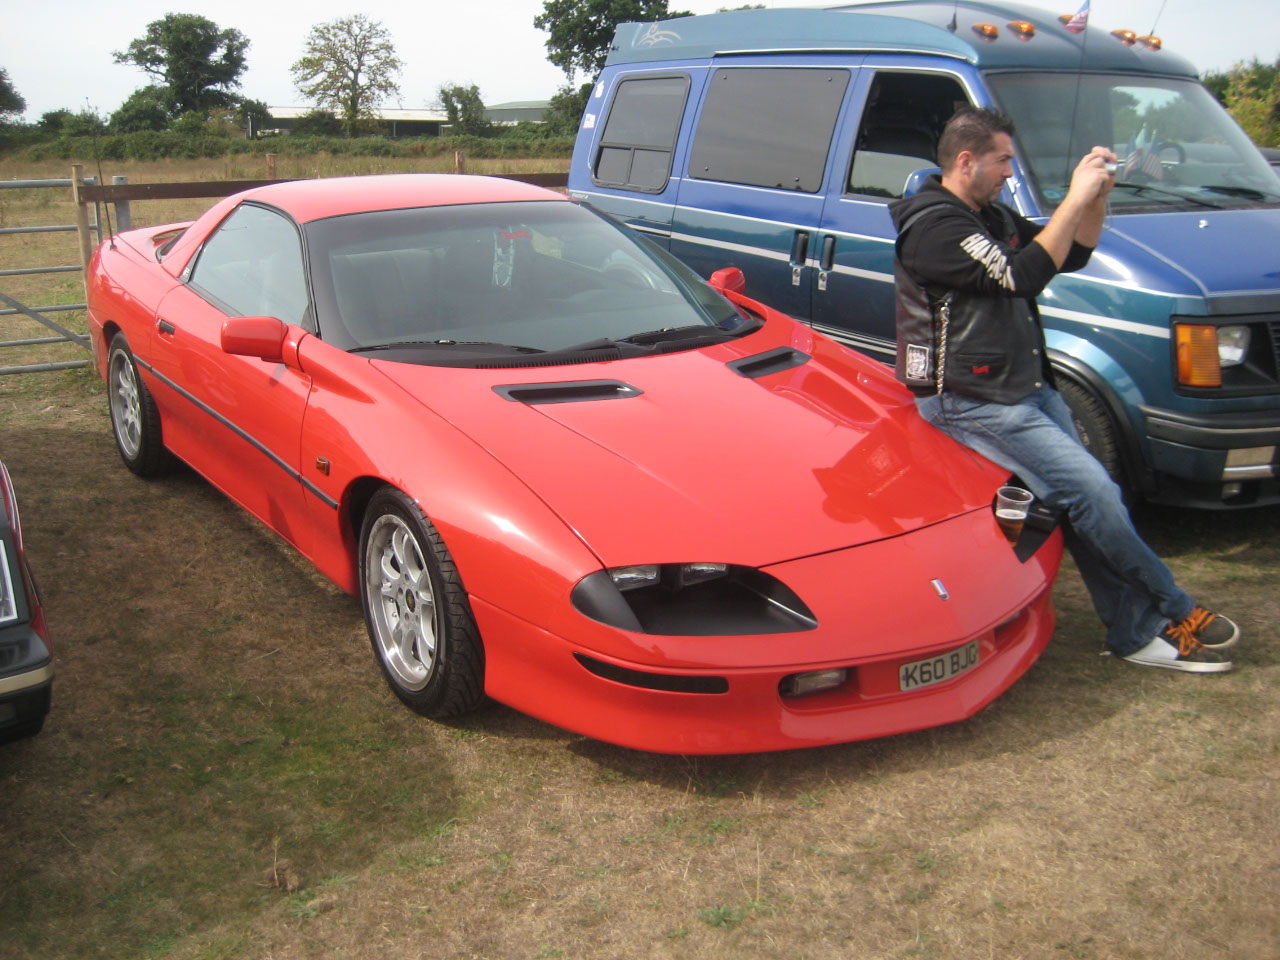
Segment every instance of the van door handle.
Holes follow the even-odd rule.
[[[793,286],[800,286],[802,271],[806,261],[810,235],[808,231],[797,230],[794,235],[790,259],[792,276],[791,281]]]
[[[818,291],[826,291],[828,273],[833,267],[836,239],[834,235],[828,235],[823,240],[821,256],[819,262]]]
[[[159,333],[166,335],[172,335],[176,332],[176,328],[172,323],[160,317],[157,321],[157,329]]]

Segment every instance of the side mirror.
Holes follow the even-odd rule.
[[[708,282],[713,288],[722,293],[732,293],[740,295],[745,295],[745,277],[741,269],[734,267],[720,269],[712,273]]]
[[[287,325],[277,318],[265,316],[231,318],[223,323],[221,331],[221,347],[227,354],[255,357],[274,364],[283,360],[283,346],[287,333]]]
[[[906,179],[903,191],[903,198],[912,196],[920,190],[929,176],[933,174],[941,174],[941,168],[936,166],[919,169],[913,172]]]

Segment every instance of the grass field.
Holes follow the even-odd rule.
[[[583,739],[494,704],[458,723],[436,724],[404,711],[379,678],[356,601],[322,579],[272,534],[189,471],[145,483],[118,461],[97,376],[87,370],[0,377],[0,455],[12,472],[56,647],[55,708],[39,738],[0,748],[0,959],[16,958],[448,958],[1041,958],[1273,960],[1280,955],[1280,652],[1277,648],[1280,509],[1221,515],[1143,508],[1138,524],[1191,592],[1237,617],[1245,634],[1234,674],[1200,678],[1137,668],[1097,656],[1102,639],[1077,575],[1068,566],[1058,584],[1059,631],[1044,657],[1013,689],[974,719],[951,727],[876,741],[774,755],[695,759],[642,754]],[[28,256],[57,257],[61,236],[0,237],[0,270]],[[39,200],[0,193],[6,225],[38,214]],[[135,181],[205,178],[211,172],[179,168],[133,172]],[[194,215],[157,206],[155,223]]]

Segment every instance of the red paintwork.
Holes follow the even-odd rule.
[[[417,366],[343,352],[296,327],[249,317],[227,324],[228,346],[259,357],[224,352],[224,317],[177,279],[209,231],[247,196],[272,204],[301,221],[361,210],[514,199],[568,200],[538,188],[487,178],[418,175],[301,182],[261,188],[221,202],[191,226],[159,265],[149,238],[167,228],[134,231],[99,249],[90,272],[90,325],[103,375],[108,340],[123,330],[160,409],[166,446],[296,546],[346,591],[356,590],[355,533],[368,482],[391,483],[415,497],[439,529],[461,573],[486,647],[486,690],[493,698],[556,724],[614,743],[662,752],[717,753],[782,749],[879,736],[963,719],[990,702],[1034,662],[1054,630],[1049,589],[1062,553],[1056,534],[1029,563],[1018,564],[990,514],[993,491],[1008,475],[925,425],[888,370],[735,293],[727,294],[769,318],[763,329],[728,344],[658,356],[581,365],[487,370]],[[583,617],[568,602],[574,584],[602,567],[698,559],[762,567],[797,591],[820,621],[816,631],[766,636],[664,637],[627,633]],[[601,379],[620,379],[645,391],[628,400],[527,406],[494,393],[494,385]],[[575,651],[633,670],[727,676],[728,694],[680,694],[631,687],[590,674],[573,659]],[[958,679],[909,694],[897,692],[897,666],[977,638],[982,663]],[[839,690],[784,702],[777,685],[786,674],[830,666],[853,667],[854,678]],[[782,346],[810,353],[809,363],[752,381],[724,364]],[[315,486],[309,492],[258,450],[149,372],[153,369],[250,434]],[[178,327],[175,336],[157,332],[159,317]],[[951,593],[944,602],[929,583],[936,577]]]

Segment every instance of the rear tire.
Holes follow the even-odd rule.
[[[1123,471],[1120,460],[1119,445],[1116,431],[1105,405],[1096,395],[1072,381],[1060,378],[1059,389],[1072,414],[1081,442],[1106,469],[1111,478],[1121,487],[1125,486]]]
[[[153,477],[163,472],[168,464],[168,455],[163,445],[160,418],[153,398],[139,374],[126,339],[121,332],[111,340],[107,366],[107,381],[111,423],[121,458],[131,471],[142,477]]]
[[[397,697],[414,711],[435,719],[470,711],[483,702],[484,654],[478,631],[458,571],[440,535],[424,512],[404,492],[386,485],[373,496],[364,515],[360,539],[360,578],[362,607],[373,649],[385,679]]]

